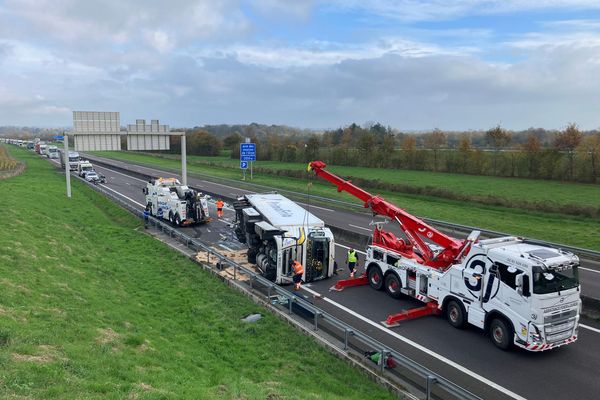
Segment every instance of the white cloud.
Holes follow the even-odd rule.
[[[459,17],[477,15],[503,14],[536,10],[561,9],[600,9],[600,2],[593,0],[324,0],[320,3],[331,10],[354,11],[366,12],[385,17],[408,21],[441,20]]]

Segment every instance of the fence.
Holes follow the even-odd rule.
[[[454,399],[477,400],[481,398],[452,382],[433,372],[409,358],[351,326],[304,299],[264,278],[259,274],[229,259],[205,244],[186,235],[170,225],[152,217],[148,217],[148,223],[155,228],[186,245],[190,249],[196,252],[201,251],[206,252],[208,258],[215,257],[221,267],[229,267],[233,269],[233,280],[242,283],[237,279],[242,274],[249,278],[247,290],[260,295],[267,301],[280,307],[284,307],[289,314],[295,314],[305,321],[309,321],[315,332],[322,331],[330,338],[330,344],[342,351],[348,352],[352,349],[358,352],[369,350],[379,351],[383,356],[375,371],[378,376],[397,381],[409,382],[424,393],[424,399]],[[89,185],[94,189],[103,194],[139,218],[144,218],[142,210],[126,202],[112,193],[96,185]],[[391,357],[397,364],[397,368],[387,370],[385,361]]]

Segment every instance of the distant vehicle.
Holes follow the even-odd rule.
[[[78,170],[78,166],[80,159],[79,153],[73,151],[69,151],[69,161],[68,159],[69,165],[69,169],[72,171],[76,171]],[[65,169],[65,163],[64,150],[60,149],[59,150],[59,157],[61,161],[61,167]]]
[[[39,148],[39,154],[42,155],[46,155],[48,150],[48,145],[46,144],[41,144]]]
[[[106,179],[104,175],[99,174],[95,171],[93,170],[85,173],[84,179],[89,182],[96,183],[94,184],[101,183],[106,183]]]
[[[90,171],[94,171],[93,166],[90,162],[86,160],[83,160],[78,163],[78,169],[77,167],[78,175],[81,177],[85,177],[85,174]]]
[[[55,159],[59,158],[59,155],[57,146],[50,145],[48,147],[46,156],[51,159]]]
[[[27,149],[32,150],[33,150],[35,145],[34,144],[32,141],[28,141],[30,142],[27,142]]]
[[[160,178],[156,179],[152,179],[147,183],[147,187],[142,190],[146,197],[146,208],[151,215],[171,221],[176,226],[207,222],[210,220],[208,211],[207,196],[197,192],[187,186],[183,185],[175,178]]]

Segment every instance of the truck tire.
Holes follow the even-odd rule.
[[[385,278],[384,283],[385,289],[389,296],[395,299],[400,298],[402,294],[401,291],[402,286],[400,278],[394,273],[389,273]]]
[[[249,248],[247,252],[247,259],[249,263],[254,264],[256,263],[256,258],[258,253],[256,249],[250,248]]]
[[[153,216],[154,217],[153,209],[152,208],[152,204],[150,203],[148,203],[146,207],[146,208],[149,212],[150,216]]]
[[[367,274],[369,283],[372,288],[376,290],[380,290],[382,289],[384,284],[384,280],[383,275],[380,268],[377,266],[373,266],[368,269],[368,273]]]
[[[446,307],[446,314],[448,322],[454,327],[460,329],[464,328],[466,324],[466,313],[462,305],[455,300],[450,300]]]
[[[180,227],[181,225],[181,220],[178,214],[175,214],[174,223],[175,226]]]
[[[510,348],[512,339],[511,330],[508,325],[502,318],[496,318],[491,321],[490,326],[490,337],[495,346],[503,350],[507,350]]]

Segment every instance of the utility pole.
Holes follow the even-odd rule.
[[[182,177],[182,183],[183,185],[187,185],[187,170],[186,149],[186,136],[184,132],[181,138],[181,147]]]
[[[64,131],[63,133],[64,151],[63,160],[65,164],[66,185],[67,189],[67,197],[71,199],[71,193],[70,170],[69,156],[68,147],[68,136]]]

